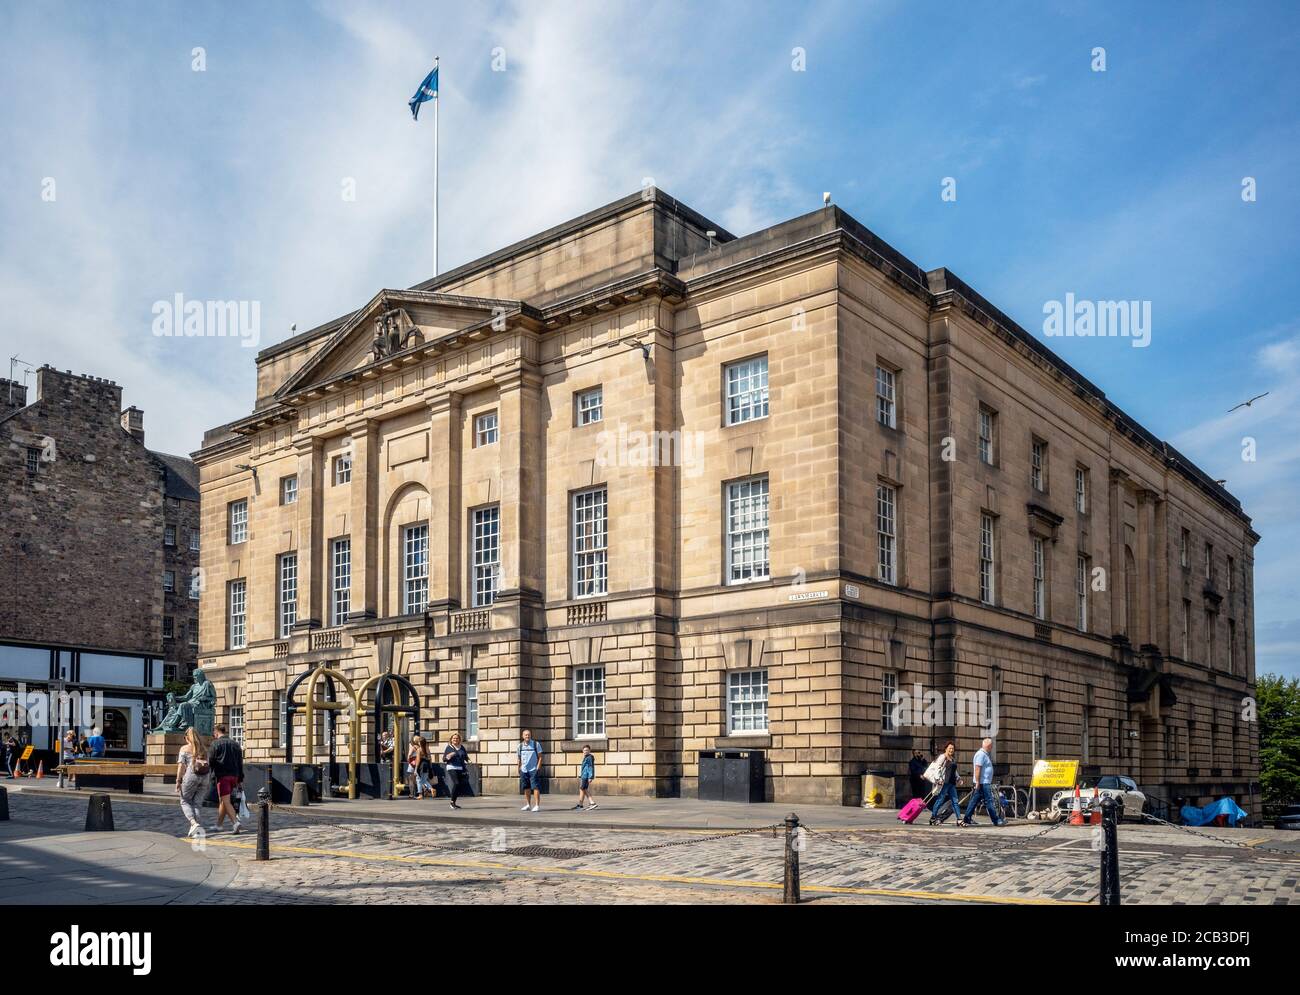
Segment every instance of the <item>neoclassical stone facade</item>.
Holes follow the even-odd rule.
[[[1253,683],[1252,549],[1257,538],[1237,501],[947,270],[923,271],[834,206],[739,239],[652,188],[406,290],[383,290],[357,311],[261,352],[254,413],[208,433],[200,452],[204,580],[200,658],[255,759],[284,759],[283,693],[295,676],[326,662],[359,681],[391,668],[420,689],[423,730],[437,738],[466,733],[489,790],[513,790],[518,730],[530,727],[546,747],[551,791],[571,785],[584,742],[593,745],[605,791],[666,795],[695,793],[699,751],[733,747],[765,750],[769,798],[857,803],[866,769],[904,770],[911,751],[955,735],[963,753],[977,746],[978,727],[893,723],[884,704],[916,688],[997,693],[997,762],[1024,785],[1036,750],[1127,775],[1168,800],[1232,793],[1246,806],[1258,771],[1256,731],[1241,716]]]

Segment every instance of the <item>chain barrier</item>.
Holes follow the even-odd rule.
[[[1183,825],[1172,823],[1148,813],[1142,813],[1141,818],[1145,821],[1177,829],[1187,834],[1253,852],[1266,852],[1280,855],[1292,859],[1300,859],[1300,853],[1261,845],[1253,845],[1237,840],[1219,837],[1201,830]]]
[[[456,853],[481,853],[498,855],[526,848],[520,847],[481,847],[470,845],[448,845],[410,839],[379,831],[362,829],[349,823],[326,822],[315,816],[270,802],[272,812],[301,819],[305,823],[416,850],[425,849]],[[567,847],[548,848],[541,844],[530,844],[530,848],[553,851],[550,856],[563,855],[565,859],[670,849],[765,833],[784,832],[782,823],[764,826],[724,832],[684,839],[590,850]],[[544,851],[533,855],[547,855]]]
[[[834,834],[819,831],[806,826],[800,826],[809,833],[830,841],[844,848],[875,859],[888,859],[893,863],[916,863],[935,862],[948,864],[956,860],[988,856],[1013,850],[1027,845],[1060,829],[1062,825],[1054,823],[1035,833],[989,848],[973,848],[969,852],[929,855],[901,856],[894,852],[875,852],[837,838]]]

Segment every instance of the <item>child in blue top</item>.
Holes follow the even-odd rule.
[[[577,810],[584,810],[584,801],[589,803],[585,810],[596,809],[598,806],[590,792],[590,786],[595,777],[595,761],[590,746],[584,746],[583,751],[579,777],[580,785],[580,792],[578,802],[572,809]]]

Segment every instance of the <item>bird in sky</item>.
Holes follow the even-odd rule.
[[[1241,408],[1251,406],[1255,401],[1267,396],[1271,392],[1264,392],[1264,393],[1256,396],[1247,401],[1230,408],[1228,413],[1231,413]]]

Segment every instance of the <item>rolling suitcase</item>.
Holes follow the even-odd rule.
[[[925,808],[925,800],[921,798],[913,798],[905,804],[899,813],[897,818],[905,824],[911,825]]]

